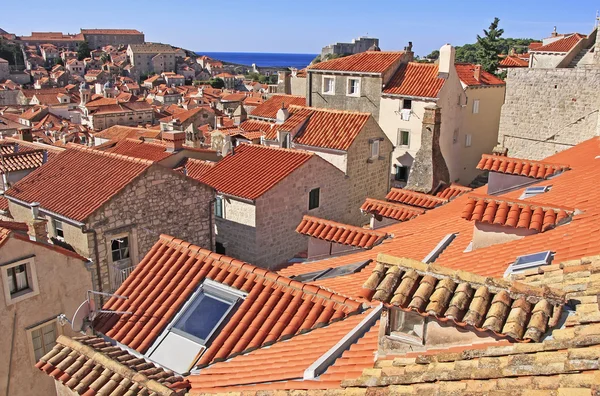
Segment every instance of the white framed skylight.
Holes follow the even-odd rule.
[[[520,197],[518,198],[521,199],[526,199],[546,192],[550,190],[552,186],[550,185],[546,185],[544,186],[535,186],[527,187]]]
[[[292,279],[302,282],[312,282],[318,280],[326,279],[353,274],[360,271],[372,261],[371,259],[367,260],[349,264],[334,268],[327,268],[322,270],[310,272],[303,274],[298,275],[293,277]]]
[[[509,265],[504,274],[505,277],[513,274],[521,272],[525,270],[534,268],[545,265],[549,265],[552,261],[553,257],[553,252],[549,251],[543,251],[535,253],[521,256],[517,257],[515,261]]]

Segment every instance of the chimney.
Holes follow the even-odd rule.
[[[47,220],[39,216],[39,208],[40,204],[38,202],[34,202],[30,204],[32,212],[32,220],[28,222],[28,233],[31,240],[43,243],[48,243],[47,224]]]
[[[421,136],[421,146],[416,155],[410,172],[406,189],[425,193],[429,193],[442,182],[449,184],[449,172],[444,158],[441,152],[439,143],[441,127],[441,109],[435,105],[430,105],[424,108]]]
[[[450,73],[450,69],[451,71],[454,66],[455,60],[455,49],[449,44],[445,44],[440,48],[440,52],[438,62],[438,77],[440,78],[447,79]]]
[[[474,78],[478,81],[480,81],[481,77],[481,65],[477,64],[474,69]]]
[[[404,51],[408,59],[406,59],[410,62],[414,60],[414,52],[412,51],[413,43],[410,41],[409,41],[407,46],[404,47]]]
[[[557,27],[555,26],[554,25],[553,31],[551,35],[551,37],[557,37],[558,35],[557,31]]]
[[[287,108],[285,108],[285,105],[283,101],[281,107],[278,111],[276,115],[276,123],[279,124],[283,124],[289,117],[289,112]]]
[[[43,152],[42,164],[43,164],[47,163],[48,159],[48,152],[49,151],[45,150]]]
[[[181,131],[168,131],[162,132],[162,138],[166,144],[167,152],[176,152],[181,150],[185,141],[185,132]]]

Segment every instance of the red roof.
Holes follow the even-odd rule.
[[[142,33],[135,29],[81,29],[81,34],[88,34],[109,35],[141,35]]]
[[[104,139],[111,140],[121,140],[129,138],[133,139],[148,138],[156,138],[160,135],[160,131],[143,128],[135,127],[131,127],[119,125],[114,125],[104,130],[94,134],[94,136]]]
[[[324,70],[325,71],[343,71],[365,73],[383,73],[398,63],[405,54],[401,51],[393,52],[371,51],[364,52],[314,64],[307,68],[308,71]]]
[[[257,120],[249,119],[242,122],[239,126],[239,128],[247,132],[260,131],[266,133],[275,127],[275,124],[273,123]]]
[[[298,144],[310,146],[327,148],[346,151],[350,148],[356,138],[363,129],[371,115],[370,113],[351,112],[339,110],[298,107],[294,106],[290,108],[291,116],[281,125],[277,129],[288,131],[292,130],[301,123],[305,123],[294,138],[294,142]]]
[[[42,208],[59,214],[77,221],[83,221],[143,172],[153,163],[149,161],[99,151],[70,144],[70,148],[58,155],[51,161],[37,169],[19,181],[7,191],[5,195],[30,203],[39,202]]]
[[[396,220],[401,221],[406,221],[414,218],[426,212],[425,210],[406,205],[390,202],[383,201],[375,199],[367,198],[361,207],[361,211]]]
[[[193,159],[189,158],[186,163],[185,166],[187,176],[195,179],[199,179],[216,165],[218,163],[204,160]]]
[[[432,98],[437,98],[440,90],[443,86],[446,80],[438,77],[438,65],[434,64],[410,62],[402,65],[394,75],[392,79],[385,87],[383,91],[384,94]]]
[[[95,321],[94,329],[139,352],[144,353],[204,279],[209,279],[249,293],[200,358],[198,365],[203,366],[215,361],[221,361],[246,351],[258,348],[343,318],[350,314],[360,312],[361,304],[314,286],[307,285],[240,261],[217,254],[172,237],[163,235],[115,293],[129,298],[125,300],[113,297],[104,305],[104,309],[130,311],[133,315],[100,314]]]
[[[508,55],[501,60],[499,64],[502,67],[528,67],[530,63],[526,60],[519,58],[518,56]]]
[[[360,227],[340,223],[311,216],[305,215],[296,229],[298,233],[330,242],[368,249],[379,243],[388,236],[386,233]]]
[[[166,146],[161,144],[144,142],[140,140],[130,139],[125,139],[117,142],[113,147],[108,148],[103,151],[126,156],[154,161],[159,161],[168,157],[174,153],[166,152]]]
[[[454,183],[450,185],[442,188],[435,194],[437,197],[449,200],[465,193],[472,191],[472,188],[464,186]]]
[[[309,160],[314,154],[303,151],[268,147],[258,145],[244,144],[235,147],[235,154],[229,154],[219,162],[209,171],[203,174],[198,180],[211,186],[222,193],[253,200],[258,198]]]
[[[542,42],[531,42],[528,47],[529,51],[535,50],[536,49],[544,45],[543,44]]]
[[[483,154],[481,159],[477,166],[477,169],[501,173],[516,175],[525,176],[537,179],[545,179],[556,174],[563,172],[569,169],[569,165],[553,163],[542,161],[527,160],[502,156]]]
[[[587,36],[577,33],[569,35],[545,45],[543,45],[533,49],[530,49],[531,52],[557,52],[564,53],[570,51],[578,42]]]
[[[505,85],[505,82],[501,79],[492,74],[487,72],[482,69],[481,72],[481,76],[479,80],[476,79],[474,75],[475,68],[475,64],[468,64],[456,63],[455,66],[459,79],[467,86],[474,86],[497,85]]]
[[[447,203],[447,199],[405,189],[396,188],[392,188],[385,198],[388,200],[398,202],[427,209],[431,209],[439,205]]]
[[[574,209],[561,208],[535,203],[530,201],[514,200],[507,200],[493,196],[477,195],[470,195],[463,211],[462,216],[464,219],[478,221],[485,223],[517,228],[525,228],[541,232],[547,231],[573,215]]]
[[[36,150],[25,150],[14,153],[4,154],[0,159],[0,173],[5,173],[9,172],[33,169],[40,167],[43,163],[45,154],[45,150],[41,149]]]
[[[291,105],[306,106],[306,100],[304,96],[282,95],[274,95],[263,103],[254,108],[251,112],[250,116],[262,118],[275,119],[278,111],[282,106],[287,108]]]

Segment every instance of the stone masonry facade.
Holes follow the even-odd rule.
[[[508,76],[505,102],[502,108],[499,131],[499,143],[508,149],[508,156],[538,160],[571,147],[598,134],[598,114],[600,107],[600,69],[562,68],[560,69],[526,69],[510,70]]]

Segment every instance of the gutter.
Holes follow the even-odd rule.
[[[356,326],[337,343],[324,354],[321,356],[304,371],[303,380],[313,380],[325,372],[334,362],[346,350],[360,338],[362,337],[369,327],[373,325],[379,318],[384,304],[381,304],[376,307]]]
[[[97,234],[95,229],[87,229],[86,224],[81,227],[83,234],[93,233],[94,241],[94,253],[96,265],[96,272],[98,288],[98,292],[103,292],[102,282],[101,277],[100,263],[99,256],[98,241]],[[103,299],[101,295],[101,302],[103,302]]]

